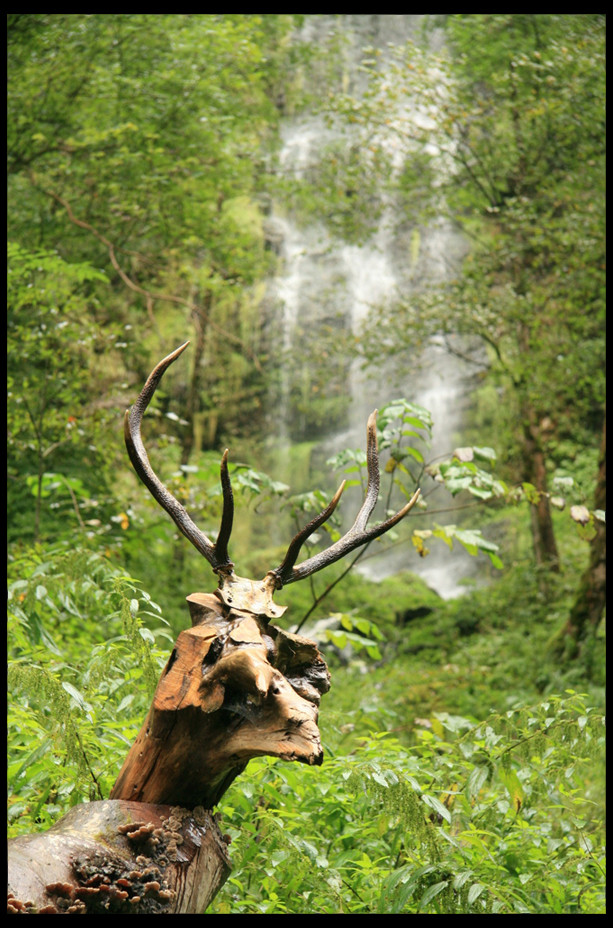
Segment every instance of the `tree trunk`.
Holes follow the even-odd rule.
[[[188,382],[185,415],[188,425],[183,434],[180,457],[180,466],[188,465],[193,452],[201,450],[196,440],[197,423],[199,416],[201,369],[205,346],[207,329],[206,322],[211,309],[212,301],[212,295],[208,290],[205,295],[205,304],[203,309],[194,308],[192,315],[195,331],[194,345],[195,351],[191,376]],[[173,562],[178,578],[183,576],[185,557],[185,547],[181,539],[177,538],[173,548]]]
[[[204,299],[204,304],[201,310],[195,309],[192,314],[195,331],[194,347],[195,351],[193,363],[192,375],[189,382],[186,403],[185,417],[189,424],[189,428],[185,431],[181,450],[180,465],[188,465],[193,451],[198,452],[202,449],[196,445],[195,450],[195,424],[199,414],[199,410],[202,363],[205,348],[207,328],[207,321],[212,309],[212,292],[206,291]]]
[[[158,684],[152,706],[107,801],[84,804],[76,808],[44,834],[18,837],[9,842],[9,913],[103,914],[112,912],[202,914],[231,871],[225,843],[210,811],[252,757],[265,754],[318,766],[323,756],[317,721],[320,698],[329,688],[329,672],[314,642],[270,626],[269,619],[286,611],[272,602],[272,585],[240,579],[231,573],[231,583],[213,593],[187,596],[193,628],[181,632]]]
[[[537,490],[535,500],[531,504],[531,521],[533,545],[536,567],[546,571],[560,571],[559,556],[554,532],[548,493],[546,465],[546,457],[542,442],[543,422],[537,422],[534,409],[524,411],[524,422],[523,479]],[[546,583],[544,576],[542,583]]]
[[[567,621],[555,643],[554,649],[559,656],[575,659],[581,652],[583,643],[595,634],[604,613],[606,602],[606,525],[595,519],[595,535],[591,542],[589,563],[581,579],[577,593]],[[606,417],[605,416],[594,505],[594,509],[606,511]]]

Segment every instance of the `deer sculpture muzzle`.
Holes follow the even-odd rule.
[[[194,593],[187,597],[193,628],[181,632],[157,687],[151,709],[114,785],[110,798],[211,808],[252,757],[266,755],[318,765],[323,756],[317,723],[320,698],[329,689],[331,677],[315,643],[269,624],[282,616],[286,609],[273,601],[273,594],[284,586],[311,575],[388,531],[408,513],[419,497],[419,488],[404,507],[379,525],[367,526],[380,492],[375,410],[367,422],[368,483],[365,498],[351,529],[330,547],[295,565],[305,541],[333,514],[343,492],[344,481],[326,508],[295,535],[281,564],[256,581],[237,576],[228,552],[233,520],[233,497],[225,450],[221,463],[223,506],[220,529],[214,543],[203,533],[153,471],[141,437],[142,417],[165,371],[186,349],[189,341],[164,358],[153,370],[134,405],[125,415],[125,437],[128,454],[138,476],[182,532],[210,564],[219,581],[213,593]]]

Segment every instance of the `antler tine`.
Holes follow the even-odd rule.
[[[378,499],[380,484],[380,478],[376,426],[377,410],[374,410],[369,417],[367,424],[367,470],[368,478],[365,498],[354,523],[348,534],[364,531]]]
[[[188,341],[159,362],[150,375],[136,401],[132,407],[126,411],[124,423],[125,442],[130,459],[137,474],[154,498],[171,517],[181,532],[211,564],[214,570],[233,567],[228,557],[227,546],[231,532],[233,517],[233,499],[227,465],[228,450],[225,451],[221,465],[221,478],[223,493],[223,514],[217,543],[213,544],[203,532],[197,527],[181,504],[161,482],[151,467],[141,436],[141,425],[143,416],[163,375],[167,369],[189,345]]]
[[[303,530],[292,542],[282,566],[271,572],[280,586],[302,579],[337,561],[351,551],[373,540],[386,532],[401,520],[415,504],[420,494],[419,488],[404,507],[385,521],[368,529],[366,527],[377,501],[380,483],[376,426],[377,409],[369,417],[367,428],[367,460],[368,480],[365,498],[352,527],[344,536],[328,548],[301,563],[297,567],[293,567],[301,545],[311,532],[325,521],[336,506],[341,491],[337,492],[335,499],[326,510]]]
[[[232,490],[227,463],[229,451],[226,449],[223,454],[220,473],[223,497],[223,503],[222,518],[220,528],[215,546],[216,555],[220,565],[226,565],[231,566],[228,553],[228,544],[232,529],[234,508],[234,503]]]
[[[306,539],[330,517],[336,508],[345,487],[346,481],[343,481],[336,492],[333,498],[326,508],[300,531],[296,535],[291,541],[285,558],[282,563],[273,573],[281,578],[288,576],[291,572],[297,559],[300,550]]]

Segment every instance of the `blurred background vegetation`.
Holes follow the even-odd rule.
[[[461,507],[444,527],[416,509],[387,543],[405,552],[402,571],[378,583],[344,563],[280,594],[289,622],[318,637],[333,672],[333,688],[322,704],[321,723],[328,759],[320,771],[258,760],[230,789],[220,811],[235,842],[234,871],[213,912],[603,913],[604,771],[603,755],[605,498],[604,297],[605,22],[602,14],[457,14],[408,17],[276,14],[8,14],[8,313],[9,833],[45,829],[74,803],[106,797],[143,718],[174,638],[186,622],[185,595],[212,589],[213,575],[136,481],[123,448],[122,419],[156,362],[189,338],[190,350],[165,375],[144,424],[156,471],[209,535],[215,536],[220,512],[219,459],[228,446],[238,509],[231,553],[241,575],[257,577],[279,562],[296,526],[322,505],[332,468],[361,483],[364,456],[337,444],[330,466],[315,446],[345,421],[349,364],[374,364],[385,379],[432,338],[477,370],[460,434],[452,435],[445,459],[428,461],[429,418],[409,397],[379,414],[385,493],[406,497],[423,478]],[[328,316],[288,351],[269,289],[282,257],[270,222],[273,203],[299,224],[316,220],[340,241],[362,242],[384,223],[393,202],[394,238],[409,270],[424,229],[442,217],[464,236],[465,256],[452,277],[424,280],[376,306],[357,331]],[[462,595],[445,600],[420,580],[418,567],[432,544],[470,553],[480,567]],[[315,113],[334,134],[322,134],[317,159],[298,176],[283,170],[279,157],[284,120]],[[384,45],[367,41],[393,19],[411,19],[412,39]],[[348,70],[348,34],[360,53],[357,71]],[[324,543],[340,529],[334,523],[315,543]]]

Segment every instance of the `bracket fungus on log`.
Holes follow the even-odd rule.
[[[230,874],[230,865],[226,843],[212,814],[201,808],[190,811],[175,807],[134,802],[105,800],[78,805],[44,833],[21,836],[11,840],[8,861],[8,914],[195,914],[203,912]]]

